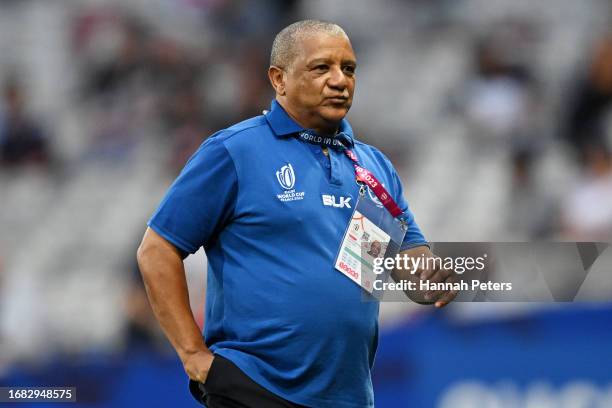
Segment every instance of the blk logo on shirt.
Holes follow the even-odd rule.
[[[323,194],[322,197],[323,205],[325,206],[329,206],[337,208],[351,208],[350,202],[351,198],[352,197],[342,197],[342,196],[337,198],[333,195],[329,195]]]

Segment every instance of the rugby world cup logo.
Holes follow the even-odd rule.
[[[280,170],[276,171],[276,176],[278,181],[282,188],[286,190],[290,190],[294,187],[295,183],[295,173],[291,164],[288,163],[287,165],[283,166]]]

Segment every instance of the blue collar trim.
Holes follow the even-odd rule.
[[[305,129],[293,120],[276,100],[272,100],[270,111],[267,111],[263,114],[277,137],[284,138],[292,136],[300,132],[307,131],[312,134],[314,131]],[[339,132],[345,134],[350,141],[350,145],[354,147],[354,140],[353,131],[349,123],[346,119],[343,119],[340,124],[339,128]]]

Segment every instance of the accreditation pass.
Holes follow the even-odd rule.
[[[358,210],[354,210],[353,214],[341,245],[335,264],[335,268],[360,286],[370,294],[373,290],[373,283],[376,276],[373,265],[375,258],[380,258],[384,256],[391,238],[387,233],[372,222]]]

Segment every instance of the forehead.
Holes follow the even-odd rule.
[[[314,33],[306,35],[297,42],[298,51],[297,52],[297,59],[304,63],[316,59],[329,59],[350,60],[355,61],[355,56],[349,40],[345,35],[333,35],[325,33]]]

